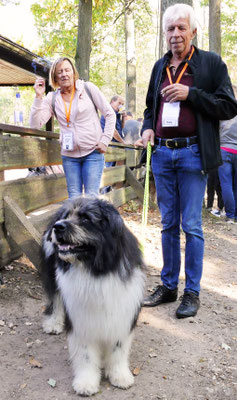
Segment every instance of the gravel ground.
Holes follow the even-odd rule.
[[[236,326],[237,304],[237,225],[227,225],[222,219],[213,217],[204,213],[204,229],[206,244],[201,296],[201,307],[196,317],[178,321],[174,315],[179,302],[175,302],[150,309],[142,309],[136,330],[130,358],[131,369],[136,376],[134,386],[125,391],[112,387],[106,379],[102,381],[101,390],[94,398],[104,400],[153,400],[157,399],[170,400],[232,400],[237,398],[237,333]],[[77,398],[71,386],[72,377],[71,368],[68,361],[68,353],[66,337],[64,333],[58,336],[48,335],[42,332],[41,323],[45,300],[38,273],[25,256],[4,268],[1,272],[4,284],[0,286],[0,400],[72,400]],[[162,265],[162,259],[160,241],[160,218],[157,212],[150,211],[146,233],[145,250],[145,258],[148,265],[147,274],[147,293],[160,281],[160,272]],[[138,202],[133,201],[119,209],[127,224],[137,237],[141,239],[141,208]],[[181,296],[184,286],[184,275],[182,269],[179,290]]]

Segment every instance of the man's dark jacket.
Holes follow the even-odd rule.
[[[237,103],[234,96],[226,65],[216,53],[204,51],[195,47],[195,51],[191,59],[188,63],[192,71],[194,79],[193,86],[189,88],[189,93],[186,101],[189,103],[195,114],[197,123],[197,133],[203,168],[205,173],[212,169],[217,167],[222,164],[220,149],[219,130],[219,121],[233,118],[237,113]],[[165,76],[166,68],[172,56],[171,50],[165,56],[156,62],[153,68],[149,85],[146,101],[146,108],[144,112],[144,122],[142,132],[147,129],[153,129],[155,133],[159,106],[160,96],[160,86]]]

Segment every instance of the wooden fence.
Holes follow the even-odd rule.
[[[68,197],[65,178],[64,174],[53,174],[49,175],[43,175],[8,181],[1,180],[0,185],[0,268],[25,253],[37,268],[40,264],[39,255],[40,251],[41,236],[46,226],[50,214]],[[49,132],[0,124],[0,173],[3,179],[4,171],[12,169],[20,169],[41,166],[61,165],[60,146],[58,141],[59,135],[53,132]],[[117,207],[137,197],[143,200],[143,187],[140,181],[144,172],[139,164],[141,149],[136,149],[132,146],[124,146],[116,143],[116,147],[111,143],[106,154],[106,161],[116,161],[123,165],[104,169],[101,186],[113,185],[119,182],[121,187],[103,195]],[[156,207],[151,201],[151,207]]]

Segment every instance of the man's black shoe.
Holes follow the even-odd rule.
[[[178,289],[171,290],[164,286],[160,285],[158,285],[154,292],[149,296],[144,299],[143,304],[144,307],[153,307],[163,303],[166,303],[176,301],[178,292]]]
[[[185,292],[183,296],[182,295],[182,300],[180,305],[177,310],[176,313],[177,318],[185,318],[189,317],[194,316],[196,315],[198,310],[200,306],[200,301],[198,296],[192,292]]]

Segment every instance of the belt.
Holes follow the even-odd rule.
[[[197,143],[197,137],[195,136],[191,137],[183,138],[176,138],[172,139],[170,138],[166,139],[162,138],[155,138],[155,143],[156,145],[165,146],[168,148],[172,149],[188,147],[189,146]]]

